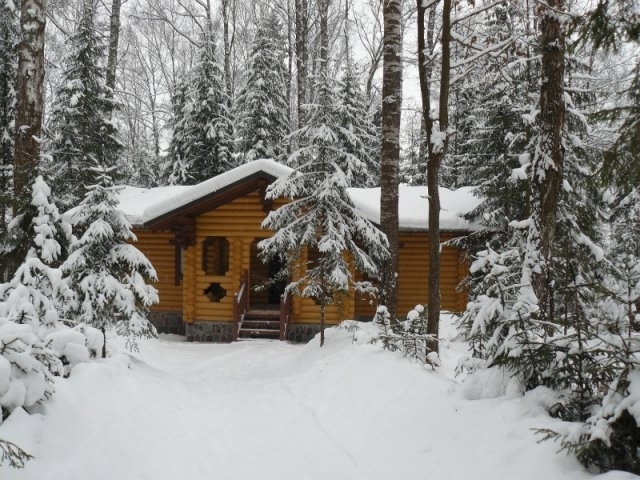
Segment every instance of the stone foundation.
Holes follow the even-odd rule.
[[[233,331],[233,323],[217,322],[202,321],[200,322],[186,323],[186,340],[190,342],[202,342],[225,343],[229,343],[232,341]]]
[[[292,342],[299,343],[306,343],[310,341],[316,334],[320,332],[322,326],[314,324],[293,324],[289,326],[288,338],[287,339]]]
[[[159,333],[165,333],[183,335],[185,334],[185,326],[182,319],[182,311],[153,311],[149,313],[148,317],[150,321],[155,327]]]

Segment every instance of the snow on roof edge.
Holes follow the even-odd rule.
[[[152,198],[157,201],[143,202],[143,208],[137,214],[131,215],[129,210],[132,206],[121,206],[129,218],[132,224],[144,225],[160,217],[209,195],[252,175],[262,172],[277,178],[287,175],[293,171],[291,168],[269,159],[260,159],[240,166],[192,186],[157,187],[141,193],[149,195],[148,201]],[[156,194],[158,189],[175,189],[171,191],[160,192],[165,197],[158,199]],[[137,205],[140,210],[141,205]]]
[[[120,209],[126,214],[132,225],[141,226],[188,205],[257,173],[263,172],[275,178],[290,174],[294,169],[269,159],[260,159],[240,166],[193,186],[176,186],[147,189],[132,187],[125,187],[120,195]],[[440,187],[441,200],[440,229],[444,231],[478,231],[484,227],[478,223],[466,220],[463,216],[473,210],[482,202],[482,198],[476,196],[472,187],[464,187],[454,190]],[[399,217],[401,231],[428,232],[428,212],[427,189],[423,186],[415,186],[399,185]],[[348,194],[361,215],[377,225],[380,221],[380,187],[374,188],[348,188]]]

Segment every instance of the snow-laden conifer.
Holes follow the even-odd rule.
[[[234,127],[229,108],[230,101],[224,87],[223,74],[216,55],[214,40],[209,35],[205,35],[199,50],[198,62],[192,70],[186,73],[173,98],[173,136],[170,148],[170,161],[169,170],[166,175],[170,184],[196,184],[226,171],[236,166],[233,154]]]
[[[192,104],[189,100],[189,83],[188,76],[180,80],[171,99],[172,107],[172,134],[164,176],[164,182],[169,185],[185,185],[190,183],[188,171],[188,159],[189,145],[187,134],[190,128],[189,123],[191,120],[191,112]]]
[[[290,131],[289,124],[289,103],[286,95],[288,79],[284,33],[283,26],[274,12],[270,12],[261,19],[251,51],[246,85],[237,99],[238,137],[245,163],[262,158],[269,158],[279,161],[286,160],[286,138]]]
[[[56,327],[60,319],[59,314],[65,305],[73,301],[73,294],[62,277],[62,272],[58,267],[66,256],[71,239],[71,225],[62,219],[56,206],[52,202],[51,191],[40,175],[32,186],[32,199],[26,210],[14,220],[13,225],[26,233],[25,237],[29,244],[24,246],[27,251],[26,257],[9,282],[0,285],[0,310],[0,315],[13,322],[30,325],[42,337],[50,330]],[[19,224],[28,221],[26,225]]]
[[[62,268],[69,277],[77,297],[77,305],[67,311],[67,315],[82,323],[101,329],[104,336],[102,355],[106,357],[106,331],[114,329],[118,333],[127,337],[132,348],[136,347],[136,338],[155,336],[155,330],[146,317],[147,309],[158,300],[157,291],[145,281],[156,280],[156,274],[152,265],[138,249],[130,243],[136,239],[124,214],[117,209],[117,189],[113,184],[110,175],[114,168],[95,166],[91,169],[95,183],[89,186],[84,199],[74,214],[74,224],[81,236],[72,244],[71,253]]]
[[[340,105],[326,71],[316,78],[316,89],[318,93],[318,103],[308,106],[308,124],[293,134],[300,147],[290,157],[289,163],[298,166],[292,173],[275,181],[269,188],[267,194],[271,198],[287,198],[291,201],[270,213],[262,226],[274,231],[274,235],[259,244],[266,257],[279,256],[287,260],[287,276],[294,281],[286,288],[302,296],[316,299],[321,306],[321,344],[323,343],[325,306],[338,302],[352,288],[372,291],[368,282],[355,281],[352,268],[367,274],[376,274],[378,262],[387,255],[386,238],[375,226],[359,215],[345,191],[365,167],[364,162],[345,150],[340,140],[342,135],[351,135],[338,121]]]
[[[101,64],[104,48],[95,26],[95,7],[92,0],[86,0],[79,24],[74,34],[67,40],[68,54],[64,62],[65,66],[59,88],[54,94],[50,125],[51,144],[50,151],[52,159],[46,167],[47,174],[51,178],[53,194],[66,209],[78,204],[84,193],[84,186],[90,182],[89,168],[98,160],[108,159],[115,164],[115,156],[120,148],[114,125],[104,116],[110,101],[105,97],[104,72]]]
[[[30,240],[26,257],[9,282],[0,285],[0,406],[5,414],[18,407],[31,407],[49,397],[54,392],[52,376],[64,374],[61,353],[52,348],[45,337],[60,328],[60,310],[73,301],[73,296],[58,267],[65,254],[71,235],[71,226],[61,218],[57,208],[52,201],[49,188],[40,175],[33,184],[31,201],[27,206],[25,212],[14,220],[14,224],[27,219],[28,225],[21,227]]]
[[[496,73],[510,73],[496,77],[496,86],[505,92],[495,96],[496,109],[475,108],[475,120],[481,128],[461,146],[479,158],[467,173],[487,199],[477,212],[491,230],[491,234],[472,266],[472,288],[471,301],[463,318],[474,354],[484,359],[486,365],[504,364],[530,389],[542,384],[560,391],[563,399],[559,408],[565,418],[579,418],[599,399],[599,390],[616,375],[609,363],[598,360],[606,346],[599,339],[605,327],[593,322],[598,316],[600,273],[606,266],[604,251],[597,244],[601,236],[598,226],[600,218],[599,197],[591,182],[598,160],[595,150],[583,138],[589,138],[582,106],[592,104],[592,95],[583,83],[586,67],[568,56],[564,61],[566,67],[567,89],[562,99],[564,110],[560,142],[562,150],[561,180],[554,191],[558,198],[555,210],[548,218],[543,214],[540,185],[551,166],[548,135],[540,126],[545,122],[533,105],[527,107],[525,100],[530,95],[529,78],[542,74],[535,61],[527,63],[527,71],[517,62],[495,65]],[[539,298],[537,283],[545,272],[545,299]],[[515,84],[506,97],[506,79]],[[504,53],[518,56],[521,47],[517,43],[513,52]],[[549,225],[541,226],[541,221],[553,223],[553,231],[549,234]],[[542,252],[542,241],[548,251]],[[541,234],[550,235],[543,241]]]
[[[340,127],[338,131],[338,139],[345,154],[351,155],[358,159],[364,166],[351,178],[351,187],[370,187],[379,185],[380,166],[378,160],[379,140],[375,126],[372,121],[369,108],[355,66],[348,62],[343,69],[342,77],[338,83],[337,100],[339,102],[336,114]]]

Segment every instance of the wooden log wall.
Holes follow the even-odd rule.
[[[154,267],[158,276],[158,281],[152,285],[158,290],[160,303],[151,308],[152,311],[177,311],[182,310],[183,302],[183,290],[182,285],[175,285],[175,247],[170,243],[174,235],[170,232],[160,232],[134,231],[138,239],[134,244],[137,248],[145,254]]]
[[[428,301],[428,234],[424,232],[400,233],[399,285],[398,314],[399,319],[405,318],[407,313],[418,304],[426,305]],[[459,313],[465,309],[467,297],[465,290],[459,291],[460,282],[468,275],[469,266],[462,251],[452,247],[444,247],[442,251],[441,264],[441,309]],[[372,318],[375,313],[377,302],[365,296],[357,296],[355,302],[355,317],[360,320],[367,320]],[[452,239],[453,235],[442,235],[442,242]]]

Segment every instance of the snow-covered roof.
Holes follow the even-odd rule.
[[[143,225],[225,189],[247,178],[261,173],[273,178],[277,178],[289,174],[293,169],[273,161],[262,159],[241,166],[193,186],[181,186],[159,187],[147,189],[127,186],[120,191],[120,210],[124,212],[133,225]],[[465,220],[462,215],[472,211],[482,200],[475,196],[471,187],[464,187],[456,190],[440,188],[441,204],[440,228],[445,231],[467,231],[479,229],[479,225]],[[428,207],[426,187],[401,185],[399,192],[399,208],[400,228],[404,230],[428,230]],[[364,217],[375,223],[380,223],[380,188],[352,188],[347,191],[355,205]]]
[[[440,219],[440,229],[444,231],[471,231],[481,229],[479,224],[467,220],[462,216],[474,210],[483,200],[475,195],[473,187],[463,187],[453,190],[442,187],[439,189],[441,206]],[[428,231],[428,199],[426,186],[417,186],[399,185],[399,225],[402,230]],[[352,188],[348,190],[350,197],[362,216],[379,225],[380,220],[380,187],[375,188]]]
[[[132,225],[142,225],[200,199],[223,189],[246,178],[259,173],[263,173],[274,178],[278,178],[290,173],[292,169],[277,162],[266,159],[261,159],[243,165],[193,186],[182,186],[160,187],[147,189],[132,187],[125,187],[120,194],[121,201],[119,207],[127,216]]]

